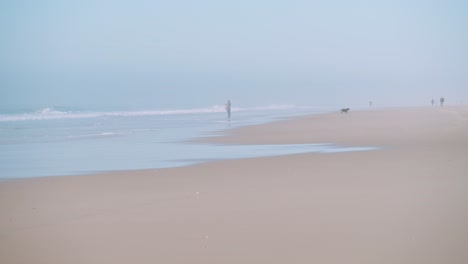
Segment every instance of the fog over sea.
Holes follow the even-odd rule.
[[[251,107],[232,107],[232,117],[228,119],[223,105],[215,105],[208,108],[125,111],[110,110],[100,111],[62,107],[52,107],[21,112],[6,109],[0,115],[0,179],[4,180],[17,178],[85,174],[108,171],[121,170],[176,167],[214,160],[279,155],[308,152],[327,152],[360,150],[348,148],[344,149],[330,144],[294,145],[226,146],[205,144],[183,143],[190,139],[206,136],[212,136],[224,130],[248,125],[259,124],[290,117],[316,113],[325,113],[336,109],[315,108],[306,106],[278,105]]]

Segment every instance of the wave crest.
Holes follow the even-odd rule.
[[[87,112],[59,111],[51,107],[44,108],[34,112],[30,113],[14,114],[0,115],[0,122],[11,121],[26,121],[43,120],[66,119],[94,118],[105,117],[126,117],[149,116],[177,115],[180,114],[189,114],[220,113],[225,111],[224,105],[215,105],[205,108],[183,109],[156,110],[138,111],[120,111],[98,112]],[[292,109],[296,108],[300,109],[302,107],[297,107],[293,105],[272,105],[268,106],[248,107],[233,107],[232,112],[241,111],[257,111],[280,110]]]

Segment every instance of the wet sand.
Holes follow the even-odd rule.
[[[374,146],[382,149],[372,151],[320,154],[316,153],[221,161],[180,168],[153,170],[113,172],[98,175],[55,177],[0,182],[0,263],[293,263],[468,263],[468,128],[468,107],[433,108],[401,108],[308,116],[273,123],[230,130],[226,135],[202,140],[227,144],[271,144],[334,143],[344,146]]]

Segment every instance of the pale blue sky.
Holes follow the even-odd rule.
[[[0,104],[4,107],[95,106],[146,108],[152,109],[198,107],[222,104],[228,98],[236,105],[296,104],[318,106],[365,105],[371,99],[378,105],[424,104],[443,95],[450,102],[468,101],[468,3],[462,0],[432,1],[336,1],[256,1],[252,0],[222,1],[97,1],[32,1],[13,0],[0,2]]]

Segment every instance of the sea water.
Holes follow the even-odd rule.
[[[18,112],[5,112],[0,115],[0,180],[20,178],[48,176],[60,176],[122,170],[176,167],[215,160],[293,154],[311,152],[328,152],[366,150],[369,148],[340,148],[331,144],[267,145],[225,145],[186,143],[191,139],[206,136],[214,136],[221,131],[242,126],[265,123],[284,118],[302,115],[327,112],[328,110],[308,107],[286,106],[276,106],[241,108],[232,108],[232,117],[228,119],[222,106],[214,106],[209,108],[187,109],[123,111],[93,111],[79,110],[62,107],[48,108]]]

